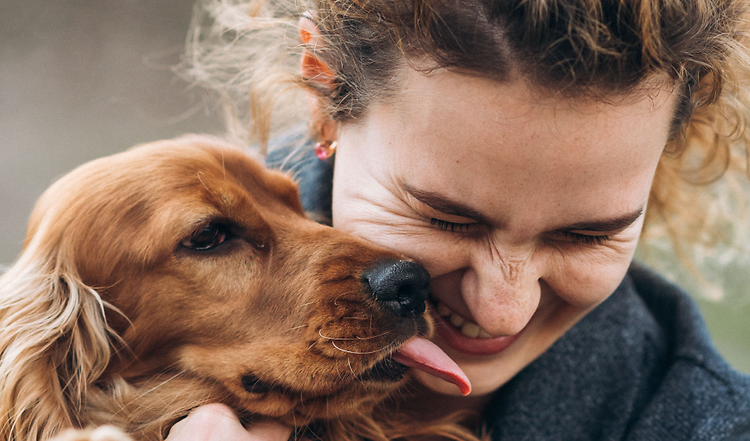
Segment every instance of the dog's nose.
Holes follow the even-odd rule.
[[[373,296],[400,317],[415,316],[425,311],[425,302],[428,298],[430,277],[428,272],[416,262],[403,260],[388,260],[378,262],[375,266],[364,272],[363,279]]]

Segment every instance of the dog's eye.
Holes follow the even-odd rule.
[[[185,247],[194,250],[209,250],[223,243],[227,238],[228,233],[226,227],[222,225],[213,223],[209,223],[198,229],[189,236],[183,240],[181,244]]]

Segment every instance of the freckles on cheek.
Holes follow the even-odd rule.
[[[545,282],[549,285],[556,295],[572,306],[579,308],[590,308],[600,303],[610,296],[619,285],[627,272],[628,264],[622,265],[606,265],[590,266],[582,265],[570,267],[551,277],[545,278]]]

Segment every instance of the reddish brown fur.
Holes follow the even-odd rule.
[[[379,260],[403,258],[305,218],[294,183],[285,175],[265,169],[238,150],[211,138],[193,136],[141,146],[123,153],[85,164],[53,185],[42,197],[32,215],[24,250],[17,264],[0,279],[0,346],[6,366],[22,359],[0,383],[0,435],[7,440],[45,439],[67,427],[112,424],[141,440],[161,439],[172,423],[200,404],[217,401],[228,404],[245,417],[269,416],[298,427],[322,418],[332,439],[382,438],[398,432],[368,418],[373,406],[405,381],[371,381],[361,377],[411,336],[430,332],[427,317],[398,318],[372,299],[361,284],[362,272]],[[181,247],[181,242],[210,220],[228,224],[236,237],[211,250],[199,251]],[[37,324],[67,308],[73,313],[44,339],[23,334],[30,328],[13,325],[20,315]],[[58,285],[57,291],[25,293],[15,289],[28,275]],[[268,393],[250,393],[243,388],[242,378],[249,373],[276,387]],[[13,369],[25,371],[13,376]]]

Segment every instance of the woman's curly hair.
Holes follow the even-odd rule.
[[[566,98],[606,100],[636,93],[649,94],[647,79],[660,78],[680,92],[669,141],[660,162],[650,197],[645,228],[666,231],[677,243],[710,241],[726,229],[714,228],[711,205],[720,201],[738,210],[745,197],[731,198],[725,190],[706,191],[706,187],[731,171],[749,175],[750,136],[747,130],[749,102],[750,57],[747,45],[747,2],[740,0],[347,0],[281,1],[203,0],[197,7],[184,71],[198,84],[218,92],[223,98],[233,131],[241,133],[244,140],[265,146],[274,130],[306,118],[304,100],[292,92],[313,91],[319,95],[331,118],[342,123],[360,117],[374,101],[387,101],[398,94],[400,69],[405,65],[428,71],[442,68],[503,81],[516,71],[541,90]],[[300,77],[299,60],[303,47],[313,52],[333,70],[334,88],[322,88],[314,81]],[[298,19],[306,11],[319,27],[324,43],[307,48],[298,40]]]

